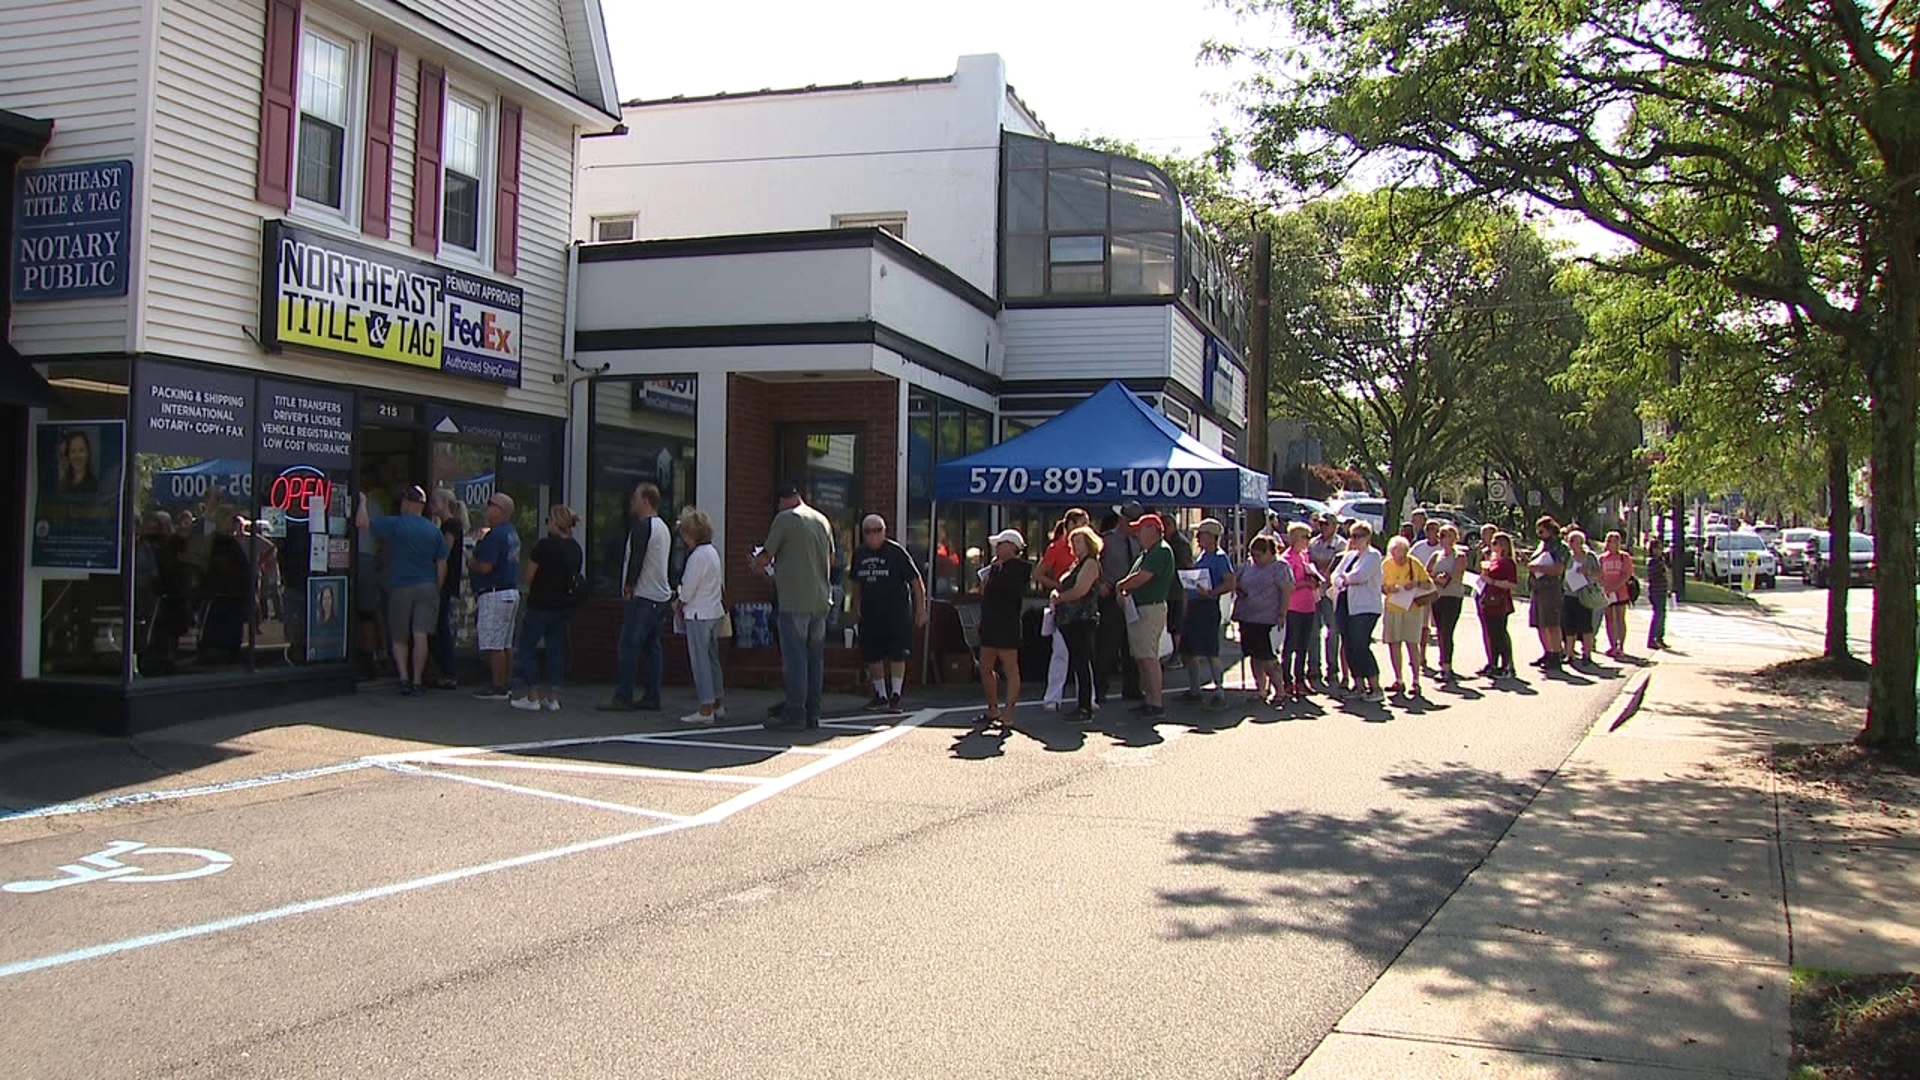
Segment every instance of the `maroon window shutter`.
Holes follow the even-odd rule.
[[[301,0],[267,0],[256,184],[256,199],[284,210],[292,208],[291,174],[297,115],[299,53],[301,24]]]
[[[498,141],[494,251],[494,268],[497,273],[511,276],[517,273],[517,243],[520,203],[520,177],[522,130],[522,108],[516,104],[503,100],[501,104]]]
[[[422,59],[419,71],[419,97],[413,182],[413,247],[431,253],[437,250],[440,232],[442,179],[441,169],[445,91],[444,70]]]
[[[370,54],[362,200],[362,229],[365,234],[385,240],[391,236],[391,200],[396,84],[397,48],[375,37],[372,42]]]

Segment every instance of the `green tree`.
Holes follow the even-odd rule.
[[[1578,0],[1547,6],[1510,0],[1383,0],[1370,4],[1324,4],[1311,0],[1236,0],[1242,14],[1281,18],[1287,42],[1215,45],[1214,55],[1255,66],[1244,92],[1252,160],[1293,184],[1322,188],[1347,181],[1362,164],[1470,196],[1514,193],[1583,216],[1667,265],[1703,274],[1743,297],[1781,305],[1836,340],[1872,391],[1871,452],[1878,557],[1871,698],[1862,744],[1910,753],[1916,744],[1915,439],[1920,399],[1920,0],[1804,0],[1772,5]]]

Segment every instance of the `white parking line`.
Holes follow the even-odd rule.
[[[675,822],[689,821],[688,816],[534,788],[425,768],[405,763],[381,763],[380,768],[404,774],[450,780],[490,789],[544,798],[571,804]]]
[[[837,751],[810,747],[741,743],[662,737],[657,739],[628,737],[624,741],[638,744],[671,745],[746,751],[773,751],[779,753],[790,753],[827,756]]]
[[[0,813],[0,822],[92,812],[119,807],[232,792],[287,782],[338,774],[367,768],[372,762],[368,760],[357,760],[319,767],[287,771],[180,789],[135,792],[89,801],[72,802],[4,813]]]
[[[630,843],[637,840],[718,823],[814,777],[887,744],[933,719],[944,710],[924,710],[901,718],[898,725],[864,737],[843,750],[753,788],[690,819],[443,872],[386,885],[339,894],[20,961],[0,964],[1,979],[174,942],[248,927],[310,913],[347,906],[511,869]]]

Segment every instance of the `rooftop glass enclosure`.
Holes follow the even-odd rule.
[[[1081,303],[1182,297],[1236,350],[1242,349],[1247,307],[1246,296],[1217,248],[1163,170],[1145,162],[1097,150],[1007,133],[1003,134],[1002,291],[1003,300]]]

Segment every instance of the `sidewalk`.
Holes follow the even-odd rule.
[[[1908,825],[1889,838],[1883,819],[1784,799],[1764,759],[1778,741],[1839,742],[1852,738],[1856,714],[1801,708],[1744,674],[1792,654],[1694,647],[1656,657],[1639,710],[1613,731],[1611,708],[1523,811],[1500,842],[1299,1069],[1298,1080],[1376,1076],[1582,1078],[1784,1077],[1790,1058],[1790,964],[1865,971],[1920,970],[1920,933],[1911,928],[1912,898],[1920,881],[1920,831]],[[1862,837],[1884,848],[1868,855]]]

